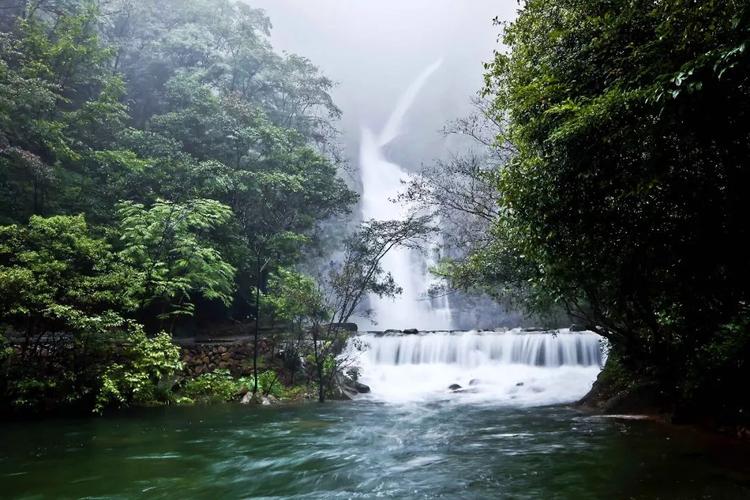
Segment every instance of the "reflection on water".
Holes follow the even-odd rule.
[[[5,424],[0,432],[0,497],[17,498],[139,497],[156,498],[368,498],[377,497],[406,498],[750,498],[750,455],[747,448],[689,430],[672,428],[645,421],[621,421],[593,417],[565,407],[515,408],[460,403],[446,400],[415,404],[386,404],[366,401],[253,409],[234,405],[150,410],[107,418]]]

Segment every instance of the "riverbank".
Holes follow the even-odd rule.
[[[628,418],[642,418],[675,426],[693,428],[739,440],[750,442],[750,426],[744,423],[727,423],[717,415],[713,415],[708,411],[698,414],[682,411],[675,402],[674,397],[662,388],[659,383],[652,381],[624,380],[622,373],[614,373],[612,369],[605,365],[588,393],[573,406],[594,415]]]
[[[278,331],[258,338],[257,383],[254,376],[254,340],[249,336],[176,338],[163,334],[149,337],[140,332],[131,337],[121,338],[87,339],[83,345],[70,335],[52,334],[29,340],[8,336],[0,347],[0,364],[5,376],[0,382],[0,417],[4,419],[35,418],[50,416],[112,413],[127,407],[143,407],[222,403],[232,401],[263,404],[317,397],[317,385],[303,355],[291,349],[295,344]]]

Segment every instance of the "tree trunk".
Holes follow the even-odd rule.
[[[314,355],[316,367],[318,383],[319,401],[322,404],[325,400],[324,384],[323,375],[323,365],[318,347],[318,328],[316,325],[313,329],[313,337]]]
[[[253,386],[253,395],[256,395],[258,391],[258,371],[257,367],[259,327],[261,317],[260,310],[260,299],[261,275],[260,255],[258,254],[256,262],[256,276],[255,313],[254,338],[253,341],[253,375],[254,379]]]

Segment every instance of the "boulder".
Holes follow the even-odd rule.
[[[518,387],[524,386],[524,382],[517,382],[519,383],[514,384]]]
[[[359,394],[369,393],[371,390],[369,386],[365,385],[350,377],[346,374],[340,372],[335,375],[334,395],[334,399],[352,399]]]
[[[463,388],[458,384],[452,384],[447,388],[451,391],[455,392]]]
[[[352,386],[357,392],[361,394],[368,393],[372,390],[371,389],[370,387],[357,381],[353,381]]]
[[[480,380],[476,379],[471,379],[469,383],[470,386],[475,386],[480,384],[481,383]]]
[[[403,333],[406,334],[411,334],[411,335],[420,333],[419,332],[419,330],[415,328],[410,328],[412,329],[407,329],[403,330]]]
[[[399,334],[404,333],[400,330],[394,329],[388,329],[383,333],[388,334]]]

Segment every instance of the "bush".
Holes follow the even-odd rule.
[[[172,389],[175,383],[175,374],[182,369],[179,347],[172,343],[171,338],[167,333],[161,333],[153,338],[148,338],[139,327],[123,350],[123,362],[111,364],[101,377],[101,386],[96,400],[95,411],[100,413],[106,406],[126,406],[132,404],[144,405],[169,402],[173,400]]]
[[[181,395],[197,402],[225,402],[234,400],[242,390],[243,384],[241,380],[237,380],[232,377],[228,370],[217,370],[212,372],[203,374],[188,380],[182,388]]]
[[[268,396],[271,395],[277,398],[281,398],[285,396],[285,391],[283,386],[280,382],[276,373],[270,369],[259,374],[258,379],[258,388],[261,394]]]
[[[241,395],[251,391],[254,385],[253,377],[246,377],[234,378],[228,370],[216,370],[209,373],[202,374],[186,381],[179,395],[191,401],[204,403],[217,402],[227,402],[235,400]],[[270,369],[259,374],[258,379],[258,391],[260,395],[266,396],[270,395],[280,399],[285,397],[289,394],[280,381],[277,374]]]

